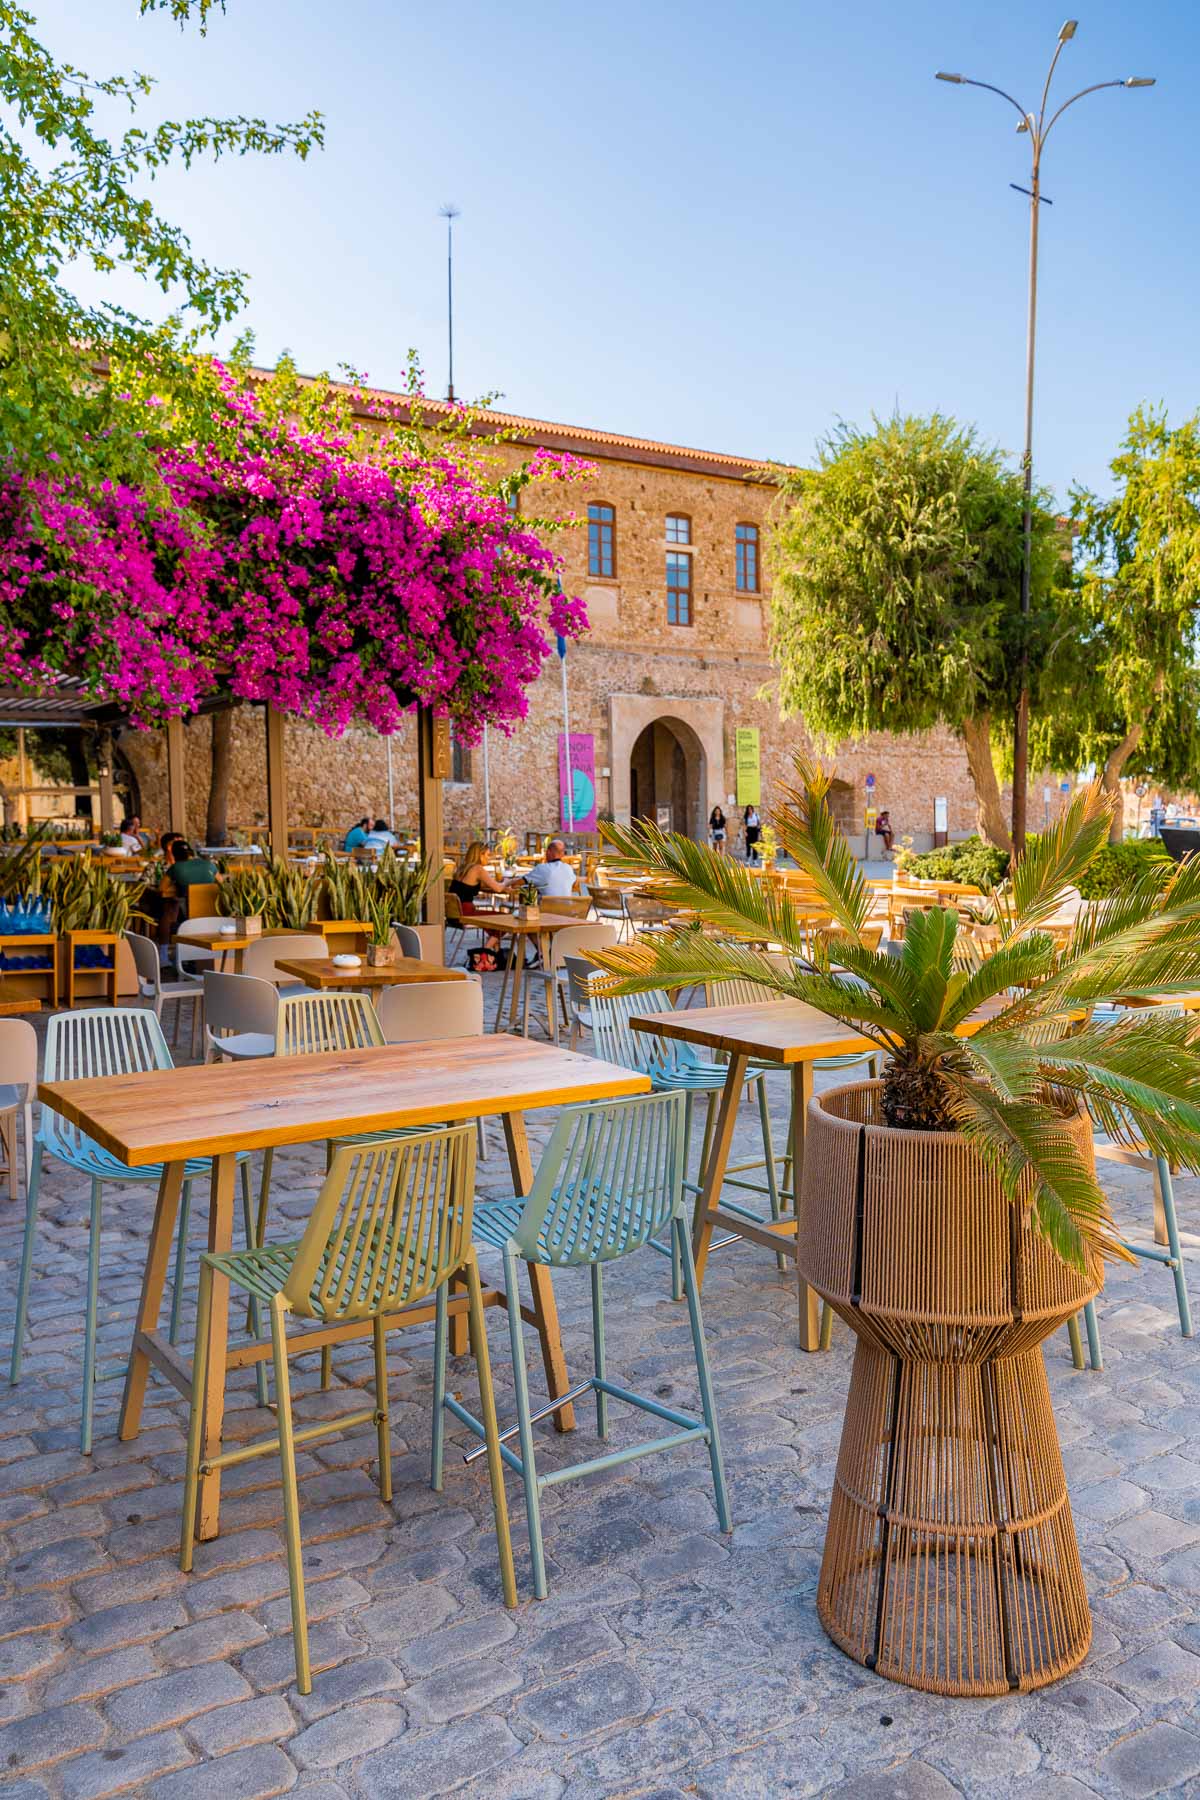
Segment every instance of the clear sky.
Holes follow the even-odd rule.
[[[26,0],[51,48],[95,73],[137,67],[160,78],[153,110],[296,116],[315,105],[327,115],[327,149],[308,161],[232,162],[159,180],[157,200],[210,259],[248,270],[259,360],[289,349],[308,372],[348,361],[381,385],[402,384],[407,347],[419,349],[431,394],[446,381],[443,201],[462,207],[456,231],[456,386],[461,397],[496,391],[512,411],[754,456],[803,461],[838,418],[865,423],[873,411],[945,409],[1016,451],[1022,434],[1028,203],[1007,184],[1028,181],[1028,142],[999,98],[933,81],[939,67],[989,79],[1034,106],[1063,15],[1063,0],[862,0],[612,1],[605,7],[518,0],[408,5],[392,0],[231,0],[204,38],[120,0]],[[1073,478],[1101,487],[1127,413],[1140,401],[1162,401],[1180,418],[1199,405],[1197,171],[1200,136],[1200,6],[1193,0],[1092,0],[1061,62],[1061,98],[1090,82],[1133,74],[1157,75],[1157,88],[1093,94],[1058,124],[1045,163],[1036,471],[1062,498]]]

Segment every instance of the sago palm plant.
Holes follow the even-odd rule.
[[[1063,1118],[1085,1104],[1100,1127],[1118,1142],[1140,1138],[1176,1166],[1200,1169],[1200,1062],[1196,1018],[1149,1010],[1094,1017],[1098,1002],[1200,990],[1200,857],[1180,863],[1166,886],[1139,877],[1084,909],[1062,948],[1042,927],[1108,840],[1111,803],[1096,786],[1078,793],[1059,820],[1014,862],[1008,886],[995,897],[996,949],[986,960],[967,967],[957,911],[935,905],[910,913],[899,956],[861,943],[872,894],[829,811],[827,773],[797,758],[798,783],[774,819],[780,842],[820,896],[839,933],[829,941],[817,940],[786,898],[731,859],[644,823],[604,828],[625,865],[654,872],[661,897],[696,914],[697,923],[591,955],[609,975],[608,990],[628,993],[748,977],[776,998],[800,1000],[858,1033],[885,1056],[881,1110],[886,1124],[910,1129],[959,1132],[968,1138],[1014,1200],[1032,1187],[1037,1225],[1065,1261],[1082,1268],[1086,1248],[1121,1257],[1103,1191],[1062,1128]]]

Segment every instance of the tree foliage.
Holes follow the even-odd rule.
[[[1111,464],[1114,491],[1106,500],[1080,487],[1072,491],[1072,514],[1077,530],[1077,578],[1047,659],[1045,705],[1035,728],[1035,746],[1058,766],[1098,765],[1105,788],[1115,793],[1122,774],[1143,775],[1169,789],[1200,787],[1200,670],[1197,666],[1196,638],[1200,615],[1200,413],[1172,428],[1163,409],[1142,407],[1133,412],[1122,446]],[[1114,838],[1120,836],[1120,815],[1114,817]]]
[[[0,0],[0,459],[38,467],[51,460],[85,469],[142,466],[141,423],[120,381],[97,379],[102,365],[150,364],[160,393],[191,381],[197,345],[239,315],[245,300],[245,276],[208,262],[194,250],[185,232],[158,212],[145,191],[165,167],[251,153],[307,155],[322,142],[322,120],[317,112],[293,124],[248,117],[141,122],[154,82],[141,73],[96,77],[54,57],[35,35],[35,18],[12,0]],[[157,319],[107,299],[88,305],[72,291],[71,274],[80,267],[105,275],[124,268],[173,301],[173,311]],[[100,121],[115,106],[127,109],[133,123],[119,136],[107,136]],[[171,8],[182,21],[190,7],[177,2]]]
[[[784,715],[801,714],[815,738],[834,741],[878,731],[919,732],[944,723],[966,737],[985,835],[1007,844],[989,742],[991,719],[1012,709],[1019,684],[1022,483],[1019,475],[971,429],[941,415],[875,420],[869,432],[843,424],[820,448],[816,467],[787,479],[772,532],[771,649],[779,670],[779,699]],[[1032,597],[1039,609],[1054,584],[1061,557],[1055,521],[1043,505],[1035,511]]]

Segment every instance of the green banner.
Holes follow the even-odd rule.
[[[738,806],[757,805],[761,802],[760,757],[760,737],[759,728],[736,728],[735,741],[736,797]]]

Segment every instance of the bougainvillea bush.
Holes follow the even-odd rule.
[[[34,693],[65,675],[82,678],[90,694],[122,702],[143,726],[190,711],[218,687],[310,719],[334,736],[358,721],[388,733],[417,704],[451,717],[464,740],[476,740],[485,723],[509,731],[527,712],[526,691],[551,649],[548,632],[574,638],[587,627],[583,603],[560,592],[558,557],[468,463],[448,452],[377,443],[268,416],[245,385],[228,376],[217,381],[208,441],[181,449],[165,442],[155,456],[161,483],[151,490],[108,480],[85,490],[64,475],[10,473],[0,484],[0,680]],[[535,479],[570,480],[584,465],[536,452],[527,472]]]

